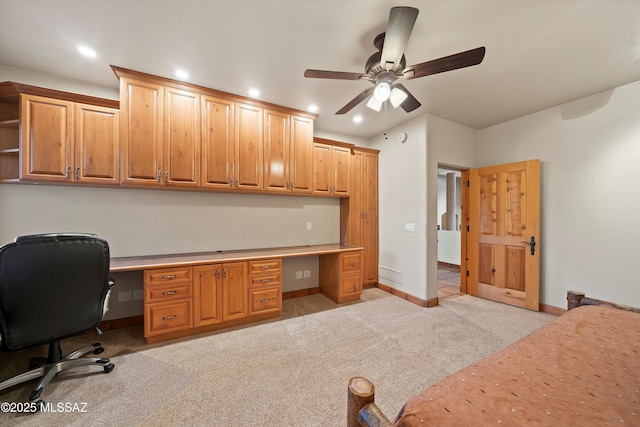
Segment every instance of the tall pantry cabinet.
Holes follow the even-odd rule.
[[[378,150],[354,147],[352,153],[350,161],[350,197],[342,199],[340,211],[341,219],[341,243],[363,247],[363,285],[375,285],[378,281]]]

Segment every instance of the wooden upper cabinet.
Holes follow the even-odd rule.
[[[120,179],[119,172],[119,113],[117,109],[84,104],[76,104],[74,117],[75,125],[75,180],[95,184],[117,185]]]
[[[298,193],[304,193],[308,194],[312,192],[313,186],[313,119],[300,116],[292,115],[290,119],[290,136],[289,177],[291,184],[291,191]]]
[[[270,110],[264,110],[264,189],[268,191],[277,192],[285,192],[290,191],[289,168],[289,115],[284,113]]]
[[[313,148],[313,154],[314,174],[313,179],[314,185],[313,190],[314,194],[346,197],[349,196],[349,180],[350,172],[349,167],[351,149],[347,147],[336,146],[320,143],[314,143]]]
[[[21,97],[21,138],[22,162],[21,179],[25,180],[48,181],[60,181],[64,182],[72,180],[73,176],[74,131],[73,126],[74,106],[71,102],[24,94]]]
[[[192,92],[166,87],[164,91],[164,151],[163,156],[164,162],[164,184],[173,186],[190,187],[198,187],[200,183],[200,171],[201,163],[200,159],[201,137],[200,114],[200,95]]]
[[[21,179],[48,182],[77,182],[107,185],[117,185],[119,181],[119,136],[118,132],[119,118],[117,109],[77,103],[50,98],[24,94],[21,96],[22,138],[22,174]]]
[[[121,184],[137,184],[157,186],[162,185],[163,153],[163,101],[164,89],[162,85],[149,82],[122,77],[120,81],[120,114],[122,169]]]
[[[234,142],[233,125],[234,103],[228,100],[206,96],[202,96],[202,143],[201,147],[202,169],[202,187],[228,189],[232,188],[234,177]]]
[[[235,103],[234,132],[234,188],[241,190],[261,191],[263,187],[263,109],[249,104]]]

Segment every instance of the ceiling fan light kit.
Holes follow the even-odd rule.
[[[315,78],[349,80],[367,80],[376,86],[366,89],[335,113],[344,115],[361,102],[370,96],[367,107],[379,112],[384,102],[389,100],[394,108],[401,106],[408,114],[421,106],[420,102],[400,83],[393,83],[400,78],[407,80],[481,64],[485,54],[485,48],[481,47],[434,60],[421,63],[407,67],[404,52],[418,15],[418,9],[411,7],[393,7],[390,12],[386,32],[377,36],[374,41],[374,46],[379,50],[369,57],[365,65],[365,73],[342,72],[307,69],[303,75],[308,78]]]

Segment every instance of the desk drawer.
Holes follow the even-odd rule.
[[[148,337],[192,328],[193,324],[192,319],[192,301],[190,299],[173,302],[153,304],[149,304],[145,305],[145,337]]]
[[[192,267],[177,267],[173,268],[144,270],[144,282],[145,286],[151,286],[171,284],[181,282],[186,282],[191,283],[192,279]]]
[[[352,294],[358,294],[362,292],[362,283],[361,276],[358,274],[354,275],[346,275],[340,278],[340,292],[341,296]]]
[[[277,311],[281,311],[282,307],[281,290],[281,286],[276,287],[253,289],[249,291],[249,305],[250,303],[249,314],[251,315],[261,313],[259,314]]]
[[[268,286],[281,285],[281,274],[277,273],[276,274],[272,274],[256,276],[250,276],[249,287],[261,287]]]
[[[152,303],[186,298],[190,298],[192,295],[192,283],[175,283],[175,284],[152,286],[145,287],[145,303]]]
[[[282,269],[282,259],[266,259],[264,260],[259,260],[249,261],[249,275],[264,274],[270,274],[275,271],[280,272]]]
[[[361,269],[361,253],[349,253],[347,254],[341,254],[340,262],[341,262],[340,269],[341,267],[341,272],[359,272]]]

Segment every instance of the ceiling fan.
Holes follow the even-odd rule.
[[[372,94],[366,106],[380,112],[383,103],[389,100],[395,109],[400,105],[408,114],[422,105],[401,83],[393,83],[401,77],[407,80],[476,65],[481,63],[485,54],[485,46],[407,67],[404,52],[419,11],[412,7],[393,7],[390,12],[386,33],[382,33],[375,38],[374,45],[379,51],[369,57],[366,63],[364,73],[330,71],[307,69],[303,75],[308,78],[317,78],[347,80],[367,80],[376,85],[363,91],[338,111],[334,114],[340,115],[346,113]]]

